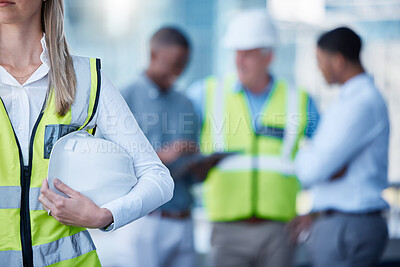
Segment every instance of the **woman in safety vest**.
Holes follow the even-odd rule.
[[[141,217],[166,202],[172,197],[173,182],[167,169],[160,161],[139,128],[134,118],[119,92],[101,72],[99,60],[70,55],[63,31],[64,7],[63,0],[0,0],[0,205],[0,266],[100,266],[95,248],[86,228],[98,228],[104,231],[112,231]],[[91,131],[95,126],[106,139],[121,145],[133,159],[133,170],[138,182],[127,195],[99,207],[86,197],[56,179],[55,187],[69,197],[64,197],[51,191],[46,178],[49,161],[49,153],[55,141],[67,133],[82,129]]]

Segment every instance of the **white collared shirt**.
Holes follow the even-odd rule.
[[[389,207],[381,195],[383,190],[388,184],[388,165],[389,121],[387,108],[384,100],[376,87],[371,77],[364,73],[352,78],[341,86],[339,97],[326,112],[322,114],[320,122],[315,134],[309,146],[305,147],[298,152],[296,159],[296,168],[298,177],[303,185],[311,188],[313,200],[313,211],[320,211],[333,209],[345,212],[360,213],[384,209]],[[330,178],[347,166],[345,174],[332,182]]]
[[[172,198],[174,184],[168,170],[161,162],[146,138],[140,129],[129,108],[123,99],[120,93],[102,73],[101,78],[101,90],[97,112],[90,125],[95,124],[105,139],[112,141],[122,146],[134,160],[134,170],[139,183],[126,195],[103,206],[112,212],[114,220],[114,230],[128,223],[145,215]],[[22,86],[19,82],[0,65],[0,96],[4,103],[22,150],[24,164],[28,166],[29,158],[29,143],[31,132],[43,106],[48,86],[48,75],[49,69],[48,56],[44,36],[41,40],[43,51],[40,57],[42,64]]]

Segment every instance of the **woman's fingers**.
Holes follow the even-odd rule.
[[[42,205],[48,213],[50,216],[50,212],[55,219],[59,220],[58,214],[59,215],[63,213],[59,211],[61,211],[65,204],[65,200],[66,198],[62,196],[57,194],[50,189],[48,183],[47,178],[46,178],[42,181],[41,194],[39,197],[39,201],[43,204]]]
[[[61,192],[70,197],[78,196],[76,195],[80,193],[76,191],[71,188],[62,182],[58,179],[56,179],[58,178],[54,179],[54,184],[57,189]]]
[[[42,204],[43,209],[47,211],[50,216],[51,209],[52,210],[54,210],[54,204],[47,199],[42,193],[39,197],[39,200]]]
[[[44,179],[42,183],[41,193],[39,200],[47,211],[51,209],[51,215],[62,224],[90,228],[100,228],[111,223],[113,219],[112,214],[109,210],[101,208],[84,195],[72,189],[57,179],[55,179],[55,187],[69,197],[65,197],[57,194],[50,189],[48,185],[47,179]]]
[[[66,198],[56,193],[50,189],[48,183],[47,178],[42,181],[41,193],[49,200],[54,203],[62,201],[62,200]]]

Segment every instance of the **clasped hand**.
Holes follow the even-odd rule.
[[[54,184],[57,189],[69,197],[65,197],[57,194],[50,189],[47,178],[43,180],[41,188],[41,194],[39,197],[39,201],[41,202],[44,209],[59,222],[66,225],[89,228],[102,228],[112,223],[113,219],[111,212],[107,209],[98,206],[87,197],[69,187],[58,179],[54,179]]]

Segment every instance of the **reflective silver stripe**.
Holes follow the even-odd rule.
[[[0,265],[3,266],[8,266],[12,267],[17,266],[23,266],[23,264],[22,251],[0,251]]]
[[[295,175],[295,170],[293,162],[277,157],[259,156],[255,158],[258,162],[258,170],[263,171],[271,171],[280,173],[286,175]],[[234,155],[224,158],[218,165],[218,169],[224,171],[251,171],[253,167],[252,162],[253,157],[249,155]]]
[[[282,155],[283,159],[287,160],[291,160],[291,155],[297,139],[298,135],[298,129],[300,120],[299,115],[299,102],[298,91],[292,88],[288,87],[287,90],[287,114],[283,144],[281,155]]]
[[[78,257],[87,253],[91,251],[96,250],[94,244],[88,232],[89,231],[83,231],[74,235],[60,239],[50,243],[36,246],[33,247],[33,252],[34,266],[37,267],[46,266],[62,261]],[[0,251],[0,266],[23,266],[22,251]]]
[[[35,267],[42,266],[47,266],[59,262],[77,257],[85,254],[91,251],[96,250],[94,244],[87,230],[74,234],[74,235],[62,238],[53,242],[37,246],[33,246],[33,258]]]
[[[1,186],[0,189],[0,209],[19,209],[20,207],[21,195],[21,190],[20,186]],[[29,199],[30,210],[42,210],[42,206],[38,199],[40,194],[40,187],[36,188],[30,188]]]
[[[215,96],[214,100],[212,114],[211,112],[212,118],[212,122],[214,122],[214,129],[212,129],[213,135],[214,147],[214,151],[219,152],[224,151],[224,136],[226,119],[224,109],[224,103],[225,93],[224,82],[222,78],[217,78],[217,85],[215,89]]]
[[[223,159],[218,165],[218,169],[225,171],[234,171],[247,170],[251,170],[252,168],[252,157],[249,155],[233,155]]]
[[[20,186],[1,186],[0,189],[0,209],[18,209],[20,208],[21,194],[21,190]]]
[[[264,171],[275,171],[285,175],[295,175],[295,169],[294,164],[291,160],[287,160],[282,158],[278,158],[261,156],[259,157],[258,158],[258,162],[259,170]]]
[[[30,210],[43,210],[42,205],[39,201],[39,199],[38,199],[41,193],[40,192],[41,187],[36,187],[38,188],[30,188],[29,199]]]
[[[91,79],[90,58],[81,57],[73,56],[74,68],[77,80],[77,85],[76,94],[74,102],[71,107],[71,124],[82,125],[84,124],[88,114],[88,105],[90,97]]]

